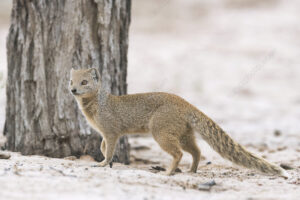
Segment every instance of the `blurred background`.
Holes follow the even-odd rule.
[[[300,148],[300,36],[300,14],[299,10],[300,1],[293,0],[185,0],[132,0],[132,18],[130,30],[128,64],[128,89],[129,93],[160,91],[178,94],[199,108],[217,122],[237,140],[244,144],[257,143],[279,144],[283,142],[294,149]],[[5,83],[7,67],[6,56],[6,38],[9,27],[9,18],[11,7],[11,0],[0,0],[0,133],[2,133],[5,116]],[[272,137],[277,129],[282,137]]]
[[[162,0],[149,1],[133,0],[132,21],[130,32],[128,77],[129,92],[163,91],[178,94],[199,108],[216,121],[235,138],[243,143],[280,143],[284,140],[289,140],[289,145],[300,147],[300,32],[300,13],[299,13],[300,1],[268,0]],[[273,138],[274,130],[280,130],[284,138]]]

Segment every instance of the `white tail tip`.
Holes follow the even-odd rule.
[[[290,179],[291,177],[291,176],[287,171],[282,169],[281,176],[285,178],[286,179]]]

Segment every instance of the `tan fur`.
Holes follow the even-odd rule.
[[[96,69],[92,68],[93,69],[71,70],[71,80],[70,89],[76,89],[75,97],[81,110],[92,127],[98,131],[103,137],[103,141],[101,145],[101,150],[105,158],[98,166],[105,166],[111,161],[118,138],[124,134],[137,133],[144,133],[151,132],[154,138],[163,150],[170,154],[174,158],[166,173],[169,175],[173,173],[177,167],[182,157],[182,150],[186,151],[192,155],[193,161],[190,171],[196,173],[201,154],[195,140],[194,131],[199,132],[203,139],[207,141],[210,146],[222,156],[235,163],[246,167],[256,169],[262,172],[272,174],[286,176],[286,172],[281,168],[262,159],[245,150],[242,146],[233,141],[218,125],[192,105],[176,95],[165,93],[149,93],[115,96],[108,93],[102,88],[100,75]],[[88,80],[88,85],[81,85],[83,80]]]

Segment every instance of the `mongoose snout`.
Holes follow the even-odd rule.
[[[74,89],[71,89],[72,94],[76,94],[76,91],[78,90]]]

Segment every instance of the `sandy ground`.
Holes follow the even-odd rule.
[[[151,137],[131,137],[131,165],[114,164],[113,168],[92,168],[93,162],[84,160],[55,159],[38,156],[22,156],[17,153],[6,152],[12,156],[9,160],[0,160],[0,199],[155,199],[300,199],[300,47],[299,1],[269,0],[260,1],[240,0],[202,0],[171,0],[160,1],[133,0],[133,12],[130,39],[128,77],[129,93],[156,91],[164,91],[178,94],[196,106],[217,122],[237,141],[253,152],[277,164],[285,163],[293,167],[289,172],[293,177],[289,180],[263,175],[257,172],[235,166],[224,160],[199,138],[198,142],[204,157],[201,162],[197,174],[190,174],[186,172],[191,161],[189,154],[185,154],[179,168],[184,172],[169,177],[150,169],[154,166],[166,167],[171,160],[169,156],[161,150]],[[0,29],[0,73],[4,74],[4,78],[0,78],[0,85],[4,83],[6,71],[5,50],[5,39],[7,32],[7,25]],[[4,124],[5,100],[5,89],[0,86],[0,125]],[[217,183],[209,191],[199,191],[198,185],[213,180]]]
[[[10,153],[12,157],[8,160],[0,160],[0,199],[28,199],[32,200],[39,199],[143,199],[252,199],[300,199],[300,178],[299,174],[300,170],[299,161],[296,169],[289,171],[293,178],[287,180],[275,177],[262,175],[253,171],[233,166],[229,163],[224,162],[216,157],[207,153],[205,148],[203,152],[206,157],[202,162],[197,174],[191,174],[187,172],[190,161],[189,157],[185,155],[180,167],[183,172],[170,177],[163,175],[162,172],[158,172],[150,169],[155,166],[166,167],[170,160],[170,158],[158,148],[157,144],[150,138],[130,138],[133,149],[131,155],[132,163],[128,166],[116,163],[112,167],[98,168],[91,167],[95,162],[83,160],[75,160],[57,159],[38,156],[22,156],[17,153]],[[217,183],[208,191],[199,190],[199,185],[213,180]],[[286,153],[275,151],[273,156],[275,157],[289,153],[289,151],[283,151]],[[206,164],[211,160],[212,164]],[[199,142],[202,147],[206,146]],[[258,153],[256,149],[251,150]],[[265,153],[268,155],[272,153]]]

